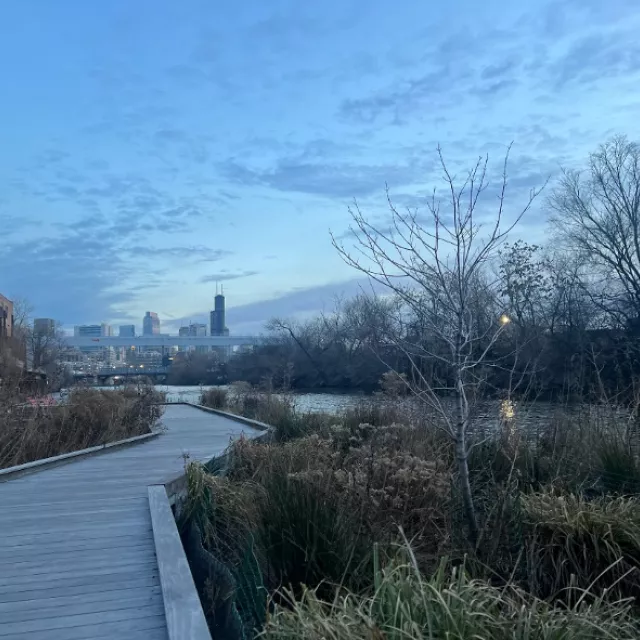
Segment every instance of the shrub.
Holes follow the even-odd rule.
[[[358,517],[362,528],[381,541],[396,541],[399,525],[413,538],[419,551],[433,557],[439,552],[447,522],[451,477],[448,460],[432,448],[427,455],[418,445],[420,441],[414,429],[397,426],[375,428],[361,424],[359,437],[351,436],[343,441],[344,428],[333,427],[331,440],[314,435],[284,443],[257,443],[243,438],[231,447],[227,472],[229,479],[241,482],[253,482],[263,486],[275,486],[284,479],[295,479],[300,486],[311,487],[309,491],[330,491],[347,511]]]
[[[202,391],[200,398],[200,404],[214,409],[221,410],[225,409],[227,407],[228,395],[228,390],[213,387]]]
[[[303,437],[312,433],[327,433],[329,427],[336,419],[327,414],[317,413],[297,413],[292,398],[285,395],[278,395],[253,391],[244,385],[235,385],[228,401],[229,409],[234,412],[245,417],[259,421],[269,425],[273,428],[274,439],[282,442]]]
[[[334,585],[343,582],[356,589],[361,588],[368,568],[372,540],[359,512],[352,509],[331,486],[322,482],[310,481],[308,477],[297,475],[285,476],[274,473],[264,485],[265,495],[259,528],[259,532],[268,560],[269,572],[266,580],[273,588],[282,585],[291,586],[297,593],[305,584],[318,587],[328,594],[333,592]]]
[[[452,568],[444,561],[430,580],[419,571],[409,549],[409,560],[393,562],[387,569],[376,568],[374,575],[375,590],[371,596],[343,592],[331,602],[325,600],[314,590],[306,590],[299,598],[288,592],[286,606],[277,606],[260,637],[270,640],[408,640],[600,640],[604,639],[629,640],[637,638],[640,630],[633,618],[628,603],[609,604],[596,597],[589,603],[584,599],[572,608],[553,607],[547,603],[527,596],[513,587],[499,589],[467,576],[463,567]]]
[[[372,544],[358,517],[341,502],[338,494],[321,485],[305,482],[302,477],[273,472],[262,476],[261,483],[233,481],[205,474],[200,467],[191,464],[188,469],[188,497],[182,515],[182,528],[184,532],[198,531],[204,547],[212,557],[208,559],[186,535],[188,549],[201,595],[206,602],[212,628],[216,626],[215,612],[219,610],[220,593],[207,587],[207,576],[213,583],[224,580],[225,569],[231,573],[233,586],[225,596],[232,599],[246,630],[252,630],[265,620],[267,587],[271,591],[285,585],[298,593],[306,585],[332,590],[332,584],[343,581],[356,588],[362,587],[361,577],[369,572],[364,569],[370,560]],[[210,577],[204,567],[209,567]]]
[[[364,402],[343,411],[340,415],[340,423],[345,427],[349,429],[354,429],[363,424],[367,424],[374,427],[383,426],[389,426],[395,424],[410,424],[412,421],[412,417],[408,408],[404,405],[394,402],[378,402]]]
[[[221,606],[226,601],[237,614],[237,620],[244,631],[251,633],[263,625],[266,616],[268,595],[263,583],[263,576],[265,572],[264,555],[255,535],[260,512],[255,493],[257,486],[232,483],[225,479],[206,474],[200,466],[192,463],[187,468],[188,493],[180,519],[180,523],[193,571],[210,627],[216,630],[216,637],[224,637],[225,628],[231,626],[227,610],[221,616]],[[199,536],[202,548],[194,542],[193,535]]]
[[[640,596],[640,503],[631,498],[598,498],[590,500],[578,495],[558,495],[549,491],[521,497],[527,532],[528,573],[530,590],[541,597],[574,597],[574,592],[566,590],[573,588],[594,590],[597,594],[607,588],[615,597]]]
[[[600,482],[605,492],[614,494],[627,495],[640,493],[640,465],[636,456],[618,440],[611,439],[603,441],[597,451],[600,468]]]

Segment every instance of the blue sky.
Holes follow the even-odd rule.
[[[580,166],[588,152],[616,132],[637,138],[640,109],[640,10],[635,0],[474,1],[328,0],[324,2],[173,0],[24,0],[2,3],[0,13],[0,292],[32,302],[36,315],[56,318],[67,326],[84,322],[140,323],[145,310],[156,310],[169,330],[188,318],[199,319],[210,308],[216,280],[225,283],[232,332],[257,331],[268,318],[331,308],[335,296],[355,293],[360,283],[331,246],[329,230],[344,234],[349,224],[348,204],[356,197],[364,212],[383,220],[386,181],[400,206],[416,206],[438,181],[434,150],[439,142],[454,169],[470,164],[481,152],[500,162],[506,145],[513,140],[510,171],[512,206],[562,166]],[[543,202],[526,219],[519,235],[544,240]]]

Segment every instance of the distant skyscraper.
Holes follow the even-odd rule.
[[[79,337],[103,337],[112,336],[112,328],[109,324],[103,323],[102,324],[90,325],[78,325],[74,327],[74,336]]]
[[[184,327],[184,326],[179,328],[179,337],[184,337],[189,336],[189,327]]]
[[[188,333],[187,335],[195,337],[206,336],[207,334],[207,328],[206,324],[196,323],[191,323],[188,328]]]
[[[56,325],[55,320],[48,318],[35,318],[33,324],[33,329],[35,334],[43,336],[54,336],[56,329]]]
[[[135,325],[131,324],[132,325],[121,325],[119,328],[119,337],[135,337]]]
[[[87,337],[96,338],[112,336],[112,328],[109,324],[104,323],[93,325],[79,325],[74,327],[74,336],[79,337]],[[112,347],[106,347],[97,345],[79,347],[79,351],[83,353],[103,361],[109,362],[112,358],[114,351]]]
[[[228,331],[226,327],[225,297],[223,291],[221,293],[217,293],[214,299],[214,309],[210,314],[210,336],[219,336],[228,335]]]
[[[149,336],[156,335],[160,334],[160,320],[157,313],[148,311],[143,319],[143,336]]]
[[[12,337],[13,308],[13,302],[0,294],[0,337]]]

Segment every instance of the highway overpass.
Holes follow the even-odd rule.
[[[69,346],[77,348],[88,347],[121,347],[128,348],[135,347],[146,348],[155,347],[161,350],[173,347],[197,347],[201,346],[214,347],[252,346],[259,343],[259,338],[255,336],[184,336],[155,335],[151,336],[121,337],[89,337],[79,336],[67,337],[66,341]]]

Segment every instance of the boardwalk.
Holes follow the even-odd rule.
[[[188,406],[168,406],[162,420],[168,430],[160,436],[143,443],[0,483],[0,640],[87,640],[101,638],[136,640],[168,639],[150,519],[147,485],[162,482],[182,472],[186,453],[193,460],[207,460],[228,446],[229,438],[252,429],[236,422]]]

